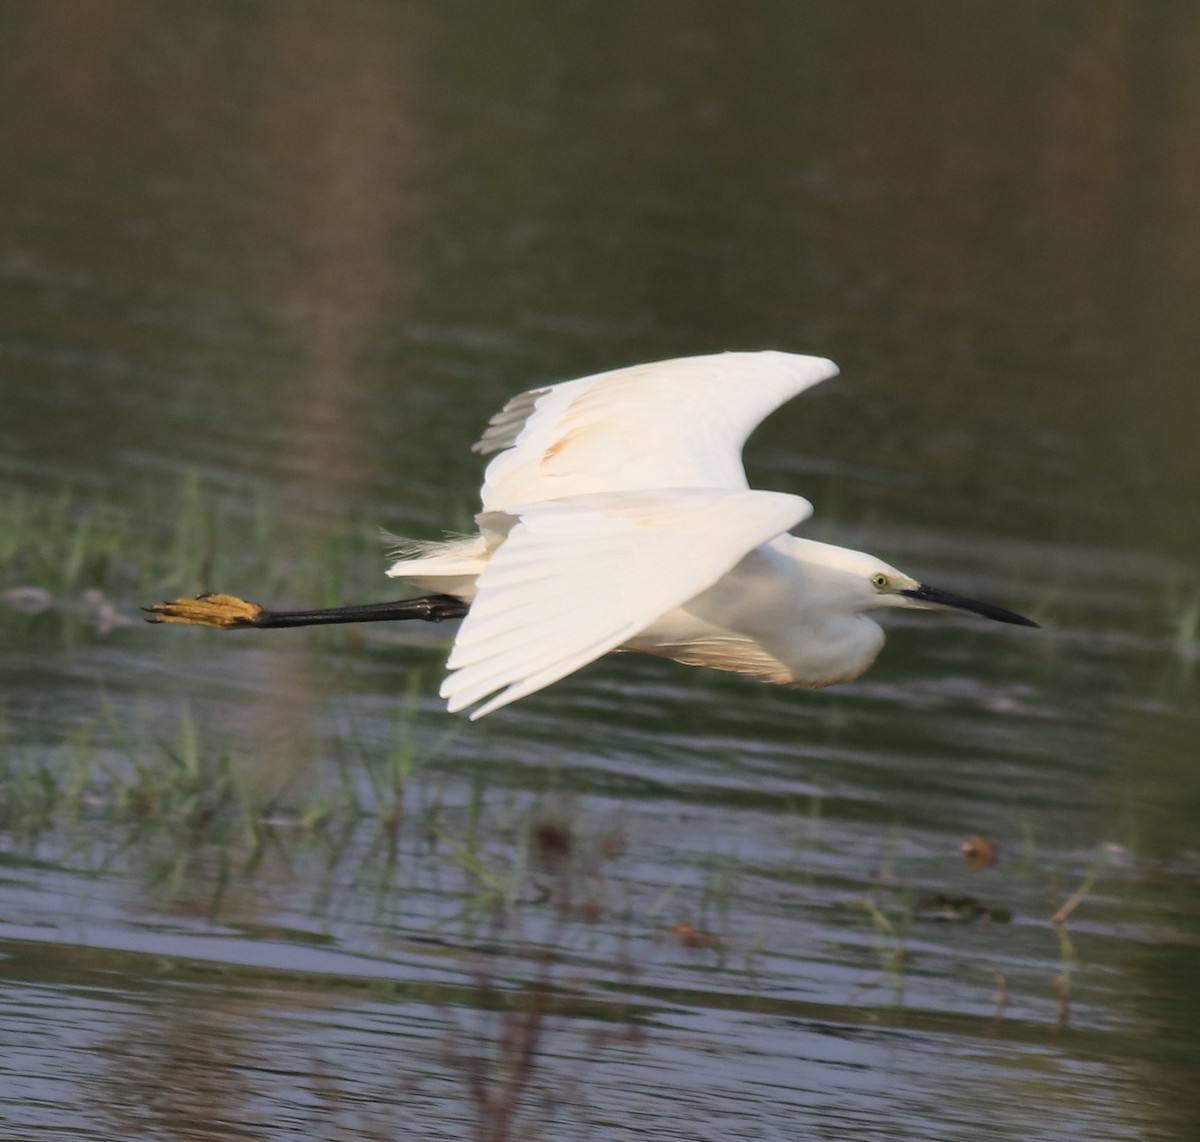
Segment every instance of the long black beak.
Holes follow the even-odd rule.
[[[965,610],[996,621],[1029,627],[1039,627],[1038,623],[1028,618],[992,604],[973,600],[923,584],[915,588],[898,592],[918,603],[936,607],[944,607]]]

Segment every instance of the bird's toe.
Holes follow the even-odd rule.
[[[255,626],[265,612],[262,606],[230,595],[220,594],[207,594],[192,598],[180,598],[173,601],[159,603],[142,608],[152,616],[146,621],[210,626],[224,629],[241,626]]]

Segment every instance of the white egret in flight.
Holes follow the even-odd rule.
[[[438,542],[404,544],[388,574],[434,593],[415,599],[313,611],[275,612],[231,596],[213,595],[154,605],[155,621],[261,628],[378,620],[462,618],[440,692],[451,712],[471,708],[475,719],[541,689],[613,650],[634,650],[795,686],[820,687],[855,678],[871,666],[886,638],[871,613],[885,608],[960,608],[1000,622],[1037,626],[1018,614],[923,584],[872,555],[789,534],[814,510],[801,496],[750,489],[741,462],[742,445],[761,420],[784,402],[839,371],[831,360],[766,350],[698,356],[635,366],[523,392],[493,417],[474,451],[494,455],[485,471],[477,535]]]

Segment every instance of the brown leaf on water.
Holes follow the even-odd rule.
[[[998,849],[994,843],[979,835],[974,835],[960,845],[963,857],[968,867],[976,870],[994,867],[998,857]]]
[[[692,925],[684,922],[669,926],[669,930],[679,941],[682,946],[691,949],[721,949],[722,943],[719,937],[699,930]]]
[[[545,819],[535,823],[532,829],[532,836],[535,852],[540,859],[551,862],[565,860],[571,853],[575,841],[569,825],[553,819]]]

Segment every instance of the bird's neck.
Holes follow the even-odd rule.
[[[785,534],[773,542],[777,551],[785,556],[792,566],[792,574],[796,581],[798,600],[804,608],[837,613],[858,613],[867,609],[872,599],[867,587],[867,575],[855,565],[857,561],[870,559],[862,553],[834,545]]]
[[[775,541],[777,553],[786,557],[789,568],[789,610],[794,622],[781,624],[773,636],[777,655],[790,668],[795,683],[807,686],[823,686],[857,677],[871,665],[884,643],[884,631],[869,615],[862,575],[846,566],[848,556],[858,555],[839,547],[788,535]]]

